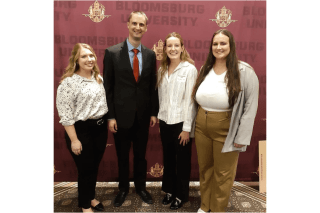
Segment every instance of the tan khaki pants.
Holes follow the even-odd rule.
[[[223,153],[221,153],[229,128],[230,122],[231,112],[209,112],[199,107],[199,108],[196,120],[195,140],[197,151],[200,174],[201,209],[206,212],[210,210],[213,212],[225,212],[225,208],[227,207],[229,198],[235,177],[239,153],[238,151]]]

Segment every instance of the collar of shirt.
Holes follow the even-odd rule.
[[[126,43],[127,41],[128,49],[128,53],[130,61],[131,67],[132,68],[133,68],[133,64],[134,52],[131,50],[135,48],[131,45],[131,44],[128,39],[127,37]],[[142,69],[142,57],[141,46],[141,42],[138,47],[134,49],[137,49],[140,51],[137,54],[137,55],[139,62],[139,75],[141,75]]]
[[[79,75],[75,73],[74,74],[72,77],[78,81],[80,83],[83,81],[89,81],[90,82],[95,80],[94,76],[94,72],[92,72],[91,79],[88,79]]]
[[[181,61],[179,64],[172,73],[171,75],[183,67],[187,67],[189,65],[187,61]],[[168,74],[165,75],[165,76],[168,81],[169,79]],[[168,72],[168,65],[167,67],[167,74]]]
[[[141,51],[141,42],[137,48],[134,48],[133,45],[132,46],[128,39],[127,37],[126,43],[127,41],[128,48],[128,52],[132,51],[132,49],[138,49],[139,51],[140,53]]]
[[[188,66],[188,62],[186,61],[181,61],[178,66],[177,66],[173,72],[173,73],[177,71],[178,70],[183,67],[187,67]],[[167,72],[168,70],[168,65],[167,67]]]

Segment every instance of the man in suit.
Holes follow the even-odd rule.
[[[153,127],[156,122],[156,118],[159,109],[158,98],[158,94],[155,88],[156,82],[156,57],[154,52],[141,44],[141,39],[143,35],[147,30],[147,16],[142,11],[135,11],[130,14],[127,24],[129,31],[129,37],[123,42],[106,49],[104,59],[104,84],[108,108],[109,130],[113,132],[118,159],[119,179],[119,191],[114,201],[114,206],[118,207],[122,205],[129,191],[129,152],[132,141],[133,146],[134,160],[134,181],[136,192],[141,198],[145,202],[149,204],[153,203],[151,195],[146,190],[146,182],[147,162],[145,158],[146,148],[148,138],[149,126]]]

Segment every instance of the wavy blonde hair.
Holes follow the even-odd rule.
[[[73,48],[71,55],[69,58],[69,63],[65,70],[64,74],[63,74],[59,83],[61,83],[65,78],[73,76],[74,73],[79,70],[80,66],[79,68],[78,60],[80,55],[81,48],[85,48],[91,51],[93,54],[95,58],[95,64],[93,68],[94,76],[97,82],[100,84],[103,81],[97,76],[100,74],[100,70],[97,64],[97,57],[93,49],[90,45],[83,43],[77,43]]]
[[[183,50],[180,56],[181,61],[187,61],[192,64],[194,65],[195,64],[193,60],[191,59],[189,54],[185,48],[184,47],[184,43],[182,38],[181,35],[175,32],[174,32],[167,34],[163,47],[163,58],[161,61],[160,68],[160,72],[156,87],[158,87],[161,83],[167,69],[170,64],[170,59],[167,55],[166,51],[167,39],[171,37],[175,37],[179,39],[180,41],[181,47]]]

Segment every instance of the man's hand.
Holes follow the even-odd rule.
[[[151,116],[150,121],[150,127],[154,127],[155,123],[156,125],[157,120],[156,116]]]
[[[111,119],[113,120],[109,120],[109,129],[112,133],[116,133],[118,129],[117,128],[117,123],[115,119]]]

